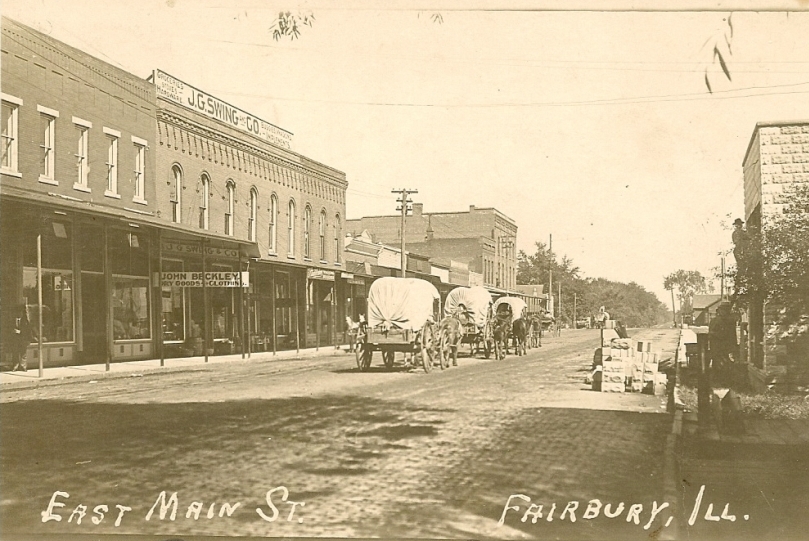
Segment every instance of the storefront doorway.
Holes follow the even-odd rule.
[[[82,356],[84,362],[103,362],[106,358],[106,318],[107,310],[105,300],[105,281],[103,273],[82,272],[81,277],[82,335],[83,349]]]

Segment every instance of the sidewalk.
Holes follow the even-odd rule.
[[[40,379],[38,366],[34,366],[29,362],[27,372],[0,371],[0,386],[18,388],[35,387],[43,383],[88,380],[113,377],[129,377],[135,374],[162,371],[197,370],[213,364],[261,360],[259,361],[301,359],[323,356],[347,355],[347,346],[340,346],[336,349],[332,346],[297,350],[281,351],[274,354],[270,352],[258,352],[242,358],[241,354],[210,356],[206,365],[204,356],[165,359],[162,367],[159,359],[114,362],[109,364],[109,371],[104,363],[99,364],[52,367],[45,367]]]

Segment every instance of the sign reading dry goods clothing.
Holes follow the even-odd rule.
[[[164,72],[157,69],[154,73],[154,81],[157,97],[168,100],[230,125],[235,128],[283,148],[292,149],[292,133],[260,119],[187,84]]]
[[[249,272],[205,272],[205,286],[210,287],[249,287]],[[161,285],[164,287],[203,287],[203,272],[163,272],[161,275]]]

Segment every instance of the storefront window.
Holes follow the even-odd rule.
[[[136,232],[112,229],[108,235],[108,245],[113,276],[112,300],[113,322],[113,339],[118,340],[147,339],[151,336],[150,330],[149,283],[148,277],[149,267],[149,258],[148,239],[146,235]]]
[[[112,299],[113,311],[113,335],[115,340],[142,339],[150,339],[150,327],[148,294],[149,288],[148,278],[137,278],[114,276],[113,281]]]
[[[21,239],[23,254],[23,293],[29,308],[32,327],[34,333],[38,332],[39,318],[37,272],[37,233],[41,234],[42,300],[42,333],[43,343],[62,342],[72,342],[74,338],[74,283],[72,269],[72,223],[46,220],[40,223],[40,227],[25,230]]]
[[[72,342],[74,338],[73,281],[72,271],[66,270],[58,270],[42,269],[42,331],[43,343],[62,342]],[[35,336],[38,332],[39,320],[37,281],[37,268],[25,267],[23,271],[23,280],[24,296],[29,307],[31,325]]]

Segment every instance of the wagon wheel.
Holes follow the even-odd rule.
[[[484,326],[483,333],[483,345],[484,355],[486,359],[489,359],[491,355],[493,347],[493,340],[491,324],[488,320]]]
[[[428,373],[433,369],[433,360],[434,334],[432,326],[426,324],[421,333],[420,340],[420,355],[424,371]]]
[[[370,367],[372,359],[373,352],[367,343],[362,343],[358,344],[356,351],[356,356],[358,369],[361,371],[367,371]]]
[[[355,345],[354,350],[358,369],[362,370],[363,364],[363,352],[364,348],[362,342],[357,342]]]
[[[443,370],[449,367],[451,351],[448,345],[448,340],[447,333],[441,330],[439,337],[439,348],[438,346],[439,363],[441,370]]]
[[[383,361],[386,368],[390,369],[394,366],[395,352],[393,351],[382,351]]]

